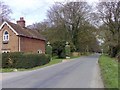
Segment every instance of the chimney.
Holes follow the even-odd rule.
[[[17,24],[21,26],[23,29],[25,26],[25,21],[23,17],[20,17],[20,20],[17,21]]]

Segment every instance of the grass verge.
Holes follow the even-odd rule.
[[[118,88],[118,62],[113,58],[108,57],[110,56],[102,55],[99,60],[99,66],[100,64],[101,72],[102,76],[105,88]]]

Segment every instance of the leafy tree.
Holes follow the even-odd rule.
[[[84,51],[82,52],[91,51],[97,51],[99,48],[98,42],[96,38],[96,34],[97,30],[89,21],[90,17],[89,18],[90,12],[91,7],[85,2],[69,2],[67,3],[56,3],[49,9],[47,14],[48,16],[48,18],[43,22],[34,24],[33,27],[35,27],[37,31],[38,30],[45,36],[48,41],[50,41],[53,46],[54,49],[53,52],[55,55],[55,51],[59,57],[61,55],[57,52],[59,52],[63,51],[63,47],[58,45],[59,43],[61,46],[62,41],[65,41],[63,44],[67,41],[70,42],[70,48],[72,52],[75,51]],[[58,49],[59,46],[62,50]]]
[[[57,27],[58,26],[63,25],[65,29],[66,29],[70,36],[72,41],[76,48],[77,48],[78,38],[78,32],[80,29],[79,27],[88,19],[88,15],[90,14],[88,14],[90,10],[90,6],[85,2],[69,2],[64,4],[60,3],[57,3],[52,7],[51,8],[48,12],[48,17],[52,24]]]
[[[47,39],[49,41],[52,43],[56,42],[57,41],[63,41],[61,40],[69,41],[70,43],[71,39],[71,38],[69,34],[63,26],[59,26],[57,27],[49,27],[48,30],[41,32]]]
[[[100,52],[99,44],[97,38],[96,37],[96,33],[95,35],[96,31],[96,28],[92,26],[89,25],[91,24],[87,24],[82,27],[81,28],[81,29],[78,34],[79,40],[78,38],[78,43],[79,47],[78,45],[78,51],[85,52],[89,52],[87,51],[92,52]]]

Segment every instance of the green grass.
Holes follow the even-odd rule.
[[[111,58],[105,55],[102,55],[99,60],[100,68],[101,68],[101,72],[104,84],[105,88],[118,88],[118,62],[114,59],[116,58]]]

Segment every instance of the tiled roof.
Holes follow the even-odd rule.
[[[22,28],[22,27],[18,25],[7,21],[8,24],[17,32],[19,36],[22,36],[32,38],[44,40],[46,40],[40,33],[35,30],[32,30],[25,27],[26,28]]]

